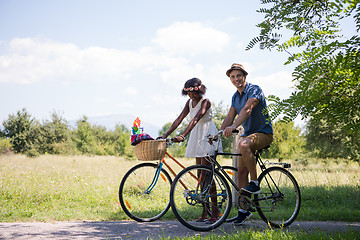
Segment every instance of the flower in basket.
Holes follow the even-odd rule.
[[[132,134],[140,134],[140,124],[141,122],[138,116],[134,122],[133,121]]]
[[[153,140],[153,138],[149,135],[145,133],[140,133],[140,125],[141,121],[140,121],[139,117],[137,117],[133,124],[132,130],[131,141],[131,145],[135,146],[136,145],[142,141],[145,140]]]

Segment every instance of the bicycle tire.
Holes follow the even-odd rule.
[[[162,168],[156,184],[148,194],[146,191],[153,181],[156,172],[159,168],[159,165],[154,163],[142,163],[131,168],[124,176],[119,187],[119,200],[123,210],[130,218],[139,222],[149,222],[154,221],[162,217],[169,210],[170,206],[169,194],[172,182],[172,179],[165,169]]]
[[[172,210],[177,219],[185,226],[196,231],[208,231],[217,228],[224,222],[228,215],[231,208],[231,190],[224,176],[220,172],[216,170],[212,173],[211,167],[204,165],[195,165],[186,168],[179,173],[174,180],[170,192],[170,201]],[[198,222],[197,220],[202,216],[203,211],[209,212],[216,206],[219,211],[219,219],[215,222],[205,221]],[[216,190],[216,196],[214,193]]]
[[[261,190],[261,194],[254,195],[254,200],[258,212],[260,216],[266,223],[275,228],[281,228],[289,226],[296,218],[300,210],[301,202],[301,198],[300,189],[297,182],[291,173],[282,167],[270,167],[260,174],[258,179]]]

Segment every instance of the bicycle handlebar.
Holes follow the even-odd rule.
[[[222,134],[223,136],[224,130],[220,130],[219,132],[218,130],[218,133],[214,135],[209,134],[207,137],[208,141],[217,141],[220,136],[221,138]],[[239,133],[239,130],[235,129],[231,132],[234,133]]]

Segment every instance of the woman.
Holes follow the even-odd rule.
[[[174,138],[174,142],[180,142],[184,141],[185,137],[190,133],[186,150],[185,157],[194,158],[196,159],[196,164],[210,165],[210,164],[206,157],[214,155],[215,147],[211,145],[205,140],[207,135],[212,134],[216,134],[218,131],[212,119],[211,103],[209,99],[203,97],[206,92],[206,86],[197,78],[193,78],[185,82],[182,92],[182,96],[188,96],[189,98],[180,114],[172,124],[170,128],[161,138],[167,138],[178,127],[188,114],[190,114],[191,121],[183,132],[178,136]],[[219,213],[217,206],[216,188],[214,184],[210,190],[210,194],[215,193],[212,197],[212,208],[210,219],[207,218],[207,212],[204,207],[202,216],[196,221],[207,221],[213,223],[218,219]]]

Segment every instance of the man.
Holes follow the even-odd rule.
[[[266,103],[264,94],[260,87],[247,82],[246,80],[248,73],[241,64],[234,63],[226,73],[237,90],[233,96],[231,107],[227,116],[224,120],[220,129],[224,130],[224,134],[227,138],[231,136],[233,130],[242,125],[244,129],[244,133],[241,138],[237,147],[242,155],[238,161],[238,185],[242,190],[251,194],[257,194],[261,192],[257,179],[256,162],[253,152],[256,150],[261,149],[271,144],[273,137],[273,129],[266,107]],[[251,212],[241,209],[239,209],[238,217],[234,223],[235,225],[239,225],[252,216]],[[250,184],[248,179],[250,173]]]

